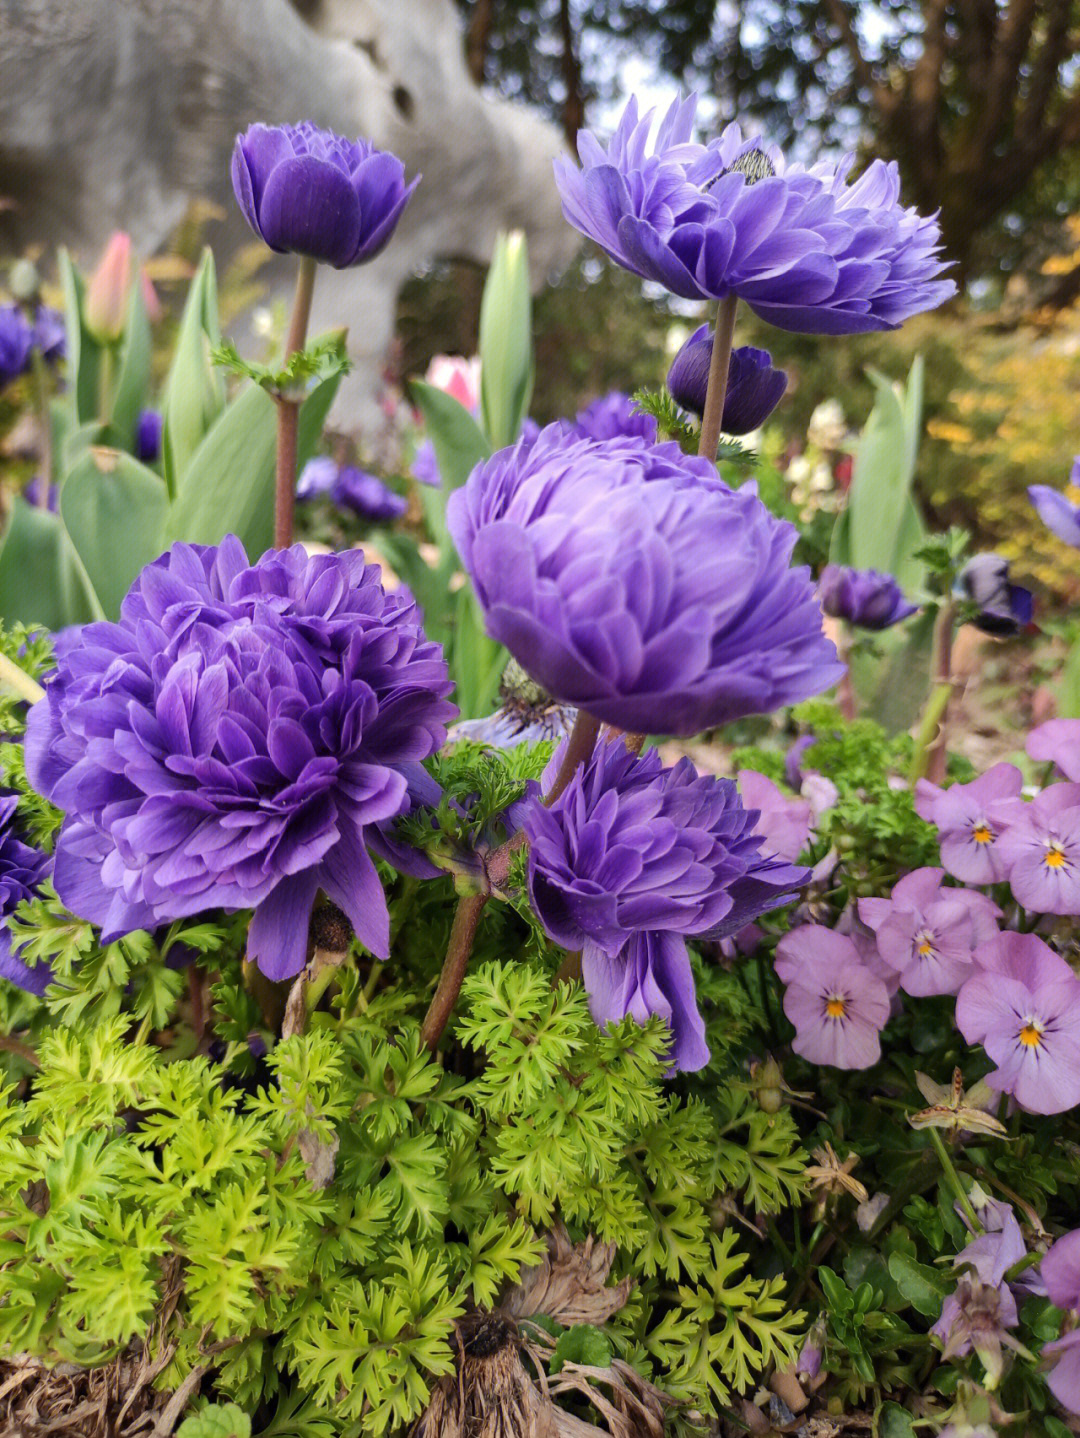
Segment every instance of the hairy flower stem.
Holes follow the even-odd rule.
[[[699,437],[698,454],[715,461],[720,437],[736,317],[737,297],[732,294],[720,302],[710,364],[705,403]]]
[[[298,432],[301,401],[279,395],[274,397],[277,410],[277,434],[274,548],[286,548],[292,543],[297,465]],[[293,310],[285,348],[285,362],[293,354],[303,349],[307,335],[316,270],[316,261],[304,255],[300,260]]]
[[[459,898],[447,951],[436,992],[422,1026],[421,1039],[433,1051],[449,1020],[462,985],[481,913],[492,891],[501,888],[506,881],[514,853],[527,842],[524,831],[519,831],[492,853],[485,863],[489,891]],[[542,802],[549,807],[567,788],[579,766],[587,763],[593,751],[600,729],[600,722],[579,709],[556,779]]]
[[[930,1127],[928,1131],[934,1148],[948,1183],[976,1235],[982,1235],[985,1230],[978,1217],[962,1184],[956,1169],[940,1135],[936,1128]]]
[[[0,652],[0,682],[16,693],[29,704],[33,704],[44,697],[45,692],[42,686],[21,668]]]
[[[461,897],[458,901],[446,955],[436,991],[423,1022],[421,1030],[421,1040],[429,1050],[434,1051],[447,1025],[462,985],[479,921],[488,896],[482,893]]]
[[[947,599],[940,607],[934,623],[930,662],[930,675],[933,686],[925,708],[915,742],[909,775],[912,784],[924,776],[939,784],[945,779],[947,712],[953,689],[951,670],[951,657],[956,607]]]

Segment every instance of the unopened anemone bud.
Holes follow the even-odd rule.
[[[1031,623],[1033,615],[1033,599],[1030,591],[1011,582],[1009,561],[1000,554],[987,553],[975,555],[966,563],[957,580],[957,594],[977,607],[970,621],[985,633],[1000,637],[1012,636]]]
[[[84,311],[85,324],[95,338],[104,343],[115,343],[122,336],[133,273],[131,238],[124,232],[117,231],[111,237],[87,287]]]
[[[749,346],[735,348],[731,353],[721,428],[725,434],[736,436],[747,434],[760,427],[780,402],[787,388],[787,373],[773,366],[769,351]],[[706,326],[701,326],[683,345],[673,360],[667,378],[667,387],[678,405],[700,417],[704,412],[714,333]]]

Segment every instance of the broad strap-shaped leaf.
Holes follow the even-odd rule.
[[[13,500],[11,514],[0,548],[0,622],[38,624],[51,631],[105,617],[104,612],[58,514],[28,505],[20,495]]]
[[[141,284],[137,280],[131,287],[127,317],[110,417],[110,426],[118,444],[125,448],[131,448],[138,415],[145,406],[151,374],[152,352],[152,335]]]
[[[531,299],[526,241],[523,232],[500,233],[482,297],[479,332],[479,348],[481,359],[481,406],[484,428],[494,450],[507,446],[517,439],[531,399],[535,374],[531,330]]]
[[[211,350],[220,343],[216,275],[212,252],[207,247],[189,290],[182,317],[172,364],[165,388],[163,407],[163,470],[170,495],[177,498],[185,482],[190,463],[226,404],[223,378],[210,360]]]
[[[141,569],[160,554],[168,499],[162,479],[127,453],[120,450],[91,447],[64,480],[60,502],[62,519],[108,619],[117,619],[122,601]]]
[[[420,381],[410,384],[410,395],[424,417],[427,433],[435,449],[441,478],[440,487],[420,485],[422,503],[432,537],[444,553],[450,545],[445,520],[445,507],[450,494],[465,482],[475,465],[490,456],[492,447],[473,417],[458,400],[438,389]]]
[[[85,285],[66,248],[58,253],[58,266],[63,293],[66,333],[66,360],[69,396],[75,427],[100,418],[100,371],[102,347],[86,328],[83,321]]]

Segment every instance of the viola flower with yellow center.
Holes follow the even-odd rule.
[[[977,949],[978,972],[959,991],[956,1013],[957,1025],[967,1042],[980,1043],[997,1066],[985,1080],[996,1091],[1012,1094],[1023,1107],[1035,1113],[1059,1113],[1080,1104],[1080,981],[1067,963],[1035,935],[1006,932]]]
[[[1050,486],[1034,485],[1029,487],[1028,495],[1039,516],[1052,533],[1072,547],[1080,547],[1080,455],[1074,459],[1069,482],[1062,493]]]
[[[883,960],[900,974],[900,987],[909,994],[920,996],[956,993],[973,971],[973,950],[996,935],[1000,911],[987,896],[965,889],[944,887],[944,870],[937,868],[915,870],[896,884],[889,898],[862,898],[858,904],[859,919],[875,932],[878,952]]]
[[[999,882],[1007,877],[1007,867],[1000,854],[998,845],[1003,827],[996,817],[997,804],[1020,796],[1023,780],[1020,770],[1012,764],[1000,763],[971,783],[953,785],[946,790],[924,779],[918,781],[915,792],[915,807],[920,816],[938,828],[942,864],[947,872],[965,883],[979,885]]]
[[[1014,896],[1021,905],[1037,914],[1080,915],[1080,783],[1058,783],[1043,789],[1030,804],[1018,799],[1002,811],[1007,827],[999,843],[1000,852],[1008,867],[1008,877]]]
[[[1029,757],[1039,763],[1052,763],[1065,778],[1075,783],[1080,781],[1080,719],[1061,718],[1050,720],[1030,731],[1027,739],[1026,750]]]
[[[860,1069],[872,1066],[881,1057],[879,1034],[889,1016],[889,996],[885,983],[863,964],[850,937],[818,925],[804,925],[786,934],[777,946],[777,972],[786,985],[783,1010],[798,1031],[791,1047],[810,1062],[846,1069]]]

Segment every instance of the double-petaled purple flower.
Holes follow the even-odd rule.
[[[1076,1317],[1080,1311],[1080,1230],[1075,1230],[1058,1239],[1043,1258],[1040,1269],[1048,1297],[1055,1306]],[[1047,1377],[1048,1385],[1060,1403],[1072,1413],[1080,1413],[1080,1327],[1073,1326],[1060,1337],[1044,1345],[1042,1357],[1053,1359],[1053,1366]]]
[[[631,397],[620,391],[614,391],[595,400],[578,413],[573,421],[566,422],[566,432],[578,438],[600,440],[637,437],[650,444],[657,440],[657,421],[653,416],[638,410]]]
[[[1023,783],[1022,773],[1013,764],[999,763],[970,783],[950,785],[946,790],[924,779],[917,781],[914,798],[915,812],[938,828],[942,864],[949,873],[965,883],[981,885],[999,882],[1007,877],[1009,865],[1002,852],[1000,841],[1004,830],[1001,805],[1019,797]]]
[[[823,625],[807,569],[789,566],[797,531],[768,512],[751,485],[734,492],[721,483],[710,460],[686,457],[676,444],[648,445],[632,438],[598,442],[571,439],[555,424],[530,445],[521,442],[480,464],[447,504],[448,525],[486,616],[487,629],[554,698],[628,730],[688,735],[751,713],[767,712],[826,690],[843,674]]]
[[[880,1032],[889,1019],[890,999],[886,983],[863,962],[852,938],[817,924],[803,924],[784,935],[776,949],[776,972],[785,986],[783,1010],[797,1031],[792,1049],[810,1062],[845,1069],[865,1069],[880,1059]]]
[[[1005,827],[998,845],[1013,894],[1019,903],[1033,912],[1062,915],[1080,915],[1080,783],[1058,783],[1043,789],[1030,803],[1018,798],[998,807]]]
[[[918,611],[918,606],[907,601],[897,580],[891,575],[872,570],[858,570],[830,563],[820,574],[818,590],[824,612],[857,627],[872,631],[881,631],[909,617]]]
[[[236,197],[251,228],[273,251],[298,253],[340,269],[373,259],[389,240],[420,178],[406,185],[402,161],[361,139],[351,141],[304,121],[297,125],[268,126],[256,123],[235,140],[230,172]]]
[[[955,994],[974,971],[974,950],[997,935],[1001,911],[987,896],[964,889],[943,887],[944,870],[924,867],[907,875],[895,885],[889,898],[863,898],[858,901],[859,918],[874,932],[877,949],[883,960],[900,974],[900,987],[913,996]]]
[[[1012,1094],[1023,1107],[1035,1113],[1061,1113],[1080,1103],[1080,983],[1067,963],[1035,935],[1004,932],[976,951],[976,973],[963,984],[957,999],[956,1023],[968,1043],[980,1043],[997,1066],[985,1080],[996,1091]]]
[[[52,976],[47,964],[28,965],[13,945],[8,926],[9,920],[20,903],[36,896],[40,886],[48,876],[51,862],[47,856],[22,841],[17,835],[16,825],[17,795],[0,795],[0,976],[35,994],[42,995]]]
[[[683,935],[720,939],[739,930],[758,915],[788,901],[806,876],[806,870],[761,854],[762,839],[754,830],[757,813],[743,807],[733,781],[698,775],[688,758],[665,770],[656,751],[637,757],[618,739],[601,745],[550,808],[531,798],[522,823],[530,840],[529,885],[534,908],[550,938],[567,949],[583,952],[583,977],[599,1024],[627,1014],[661,1013],[673,1027],[673,1061],[678,1068],[698,1068],[708,1059]],[[651,993],[660,1007],[647,1007]]]
[[[353,466],[338,466],[328,455],[311,459],[305,466],[298,480],[296,492],[299,499],[308,499],[324,495],[340,508],[349,509],[361,519],[374,523],[396,519],[407,511],[408,501],[388,488],[377,476]]]
[[[33,333],[21,309],[15,305],[0,306],[0,390],[23,374],[29,366],[33,342]]]
[[[1028,487],[1028,495],[1040,518],[1053,534],[1072,547],[1080,547],[1080,455],[1074,461],[1068,485],[1064,493],[1048,486],[1036,485]]]
[[[410,785],[427,779],[419,765],[445,740],[450,685],[439,645],[427,641],[408,591],[387,594],[360,551],[309,558],[300,545],[249,564],[239,541],[230,536],[218,548],[177,545],[143,571],[123,602],[119,623],[93,623],[57,642],[57,671],[29,718],[25,753],[31,783],[67,813],[56,849],[54,884],[66,906],[100,926],[106,939],[216,908],[255,911],[248,938],[249,953],[272,978],[288,977],[304,966],[311,904],[320,888],[346,913],[362,943],[381,958],[388,953],[388,915],[369,847],[388,852],[378,829],[408,806]]]
[[[876,160],[855,184],[847,185],[851,156],[835,168],[823,163],[809,170],[786,164],[779,151],[743,134],[734,123],[705,147],[692,140],[696,97],[673,102],[650,145],[651,113],[639,120],[636,98],[630,101],[606,150],[586,131],[579,135],[580,170],[568,157],[554,162],[566,220],[603,247],[617,263],[685,298],[718,300],[736,294],[762,318],[787,330],[811,333],[848,333],[893,328],[915,313],[938,306],[956,292],[952,281],[943,279],[938,223],[900,205],[898,168]]]
[[[778,405],[787,388],[787,374],[772,365],[771,354],[765,350],[744,345],[731,351],[721,426],[722,433],[735,436],[745,435],[759,428]],[[676,355],[667,375],[667,388],[678,404],[701,418],[704,412],[713,343],[713,333],[707,325],[702,325],[684,343]]]

